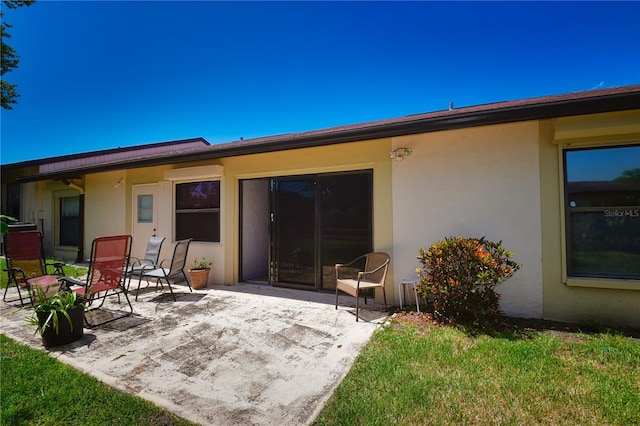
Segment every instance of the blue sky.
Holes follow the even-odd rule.
[[[447,109],[450,101],[457,107],[640,83],[640,2],[276,2],[38,1],[31,6],[5,11],[4,20],[13,25],[9,42],[20,56],[19,68],[4,76],[9,82],[18,84],[19,100],[12,111],[1,110],[1,164],[82,152],[204,136],[211,143],[310,130]]]
[[[567,173],[567,182],[594,181],[611,181],[623,175],[624,171],[636,169],[640,169],[640,146],[626,146],[624,147],[610,147],[599,149],[581,149],[566,151]]]

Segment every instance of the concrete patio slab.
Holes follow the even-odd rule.
[[[341,296],[338,311],[334,307],[335,294],[278,288],[265,285],[240,284],[232,286],[213,286],[191,293],[183,286],[177,285],[177,301],[152,287],[142,291],[137,302],[131,297],[135,315],[102,326],[85,330],[85,336],[80,341],[47,351],[50,355],[116,388],[146,399],[188,420],[205,425],[303,425],[312,423],[336,387],[347,373],[360,350],[368,341],[374,331],[387,317],[381,305],[369,303],[361,313],[361,322],[355,322],[354,299],[347,295]],[[24,317],[31,315],[29,310],[18,311],[12,304],[2,304],[0,319],[2,333],[18,341],[43,350],[41,338],[25,325]],[[100,315],[115,315],[127,305],[113,297]]]

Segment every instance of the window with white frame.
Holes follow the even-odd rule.
[[[564,167],[567,276],[574,277],[640,279],[640,145],[627,145],[623,146],[570,149],[564,150]]]
[[[179,183],[175,184],[175,240],[181,240],[191,238],[195,241],[220,242],[220,180],[202,181]]]

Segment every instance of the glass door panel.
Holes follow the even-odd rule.
[[[319,177],[320,197],[320,228],[322,276],[322,289],[335,289],[335,263],[345,263],[372,250],[372,173],[368,171],[361,172],[326,174]]]
[[[294,178],[277,178],[272,180],[272,225],[270,282],[275,285],[285,284],[292,286],[316,287],[315,267],[316,247],[315,224],[316,199],[315,179],[308,177],[296,177]]]

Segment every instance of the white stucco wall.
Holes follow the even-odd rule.
[[[514,252],[514,259],[523,265],[516,275],[498,287],[498,292],[502,294],[501,307],[506,314],[524,317],[543,317],[541,252],[540,185],[538,151],[538,129],[536,121],[400,137],[392,139],[393,148],[413,147],[413,154],[401,161],[393,161],[392,172],[393,226],[393,265],[394,281],[397,286],[401,279],[416,277],[415,268],[421,266],[416,258],[419,248],[425,248],[447,236],[480,237],[484,236],[493,241],[502,241],[505,248]]]

